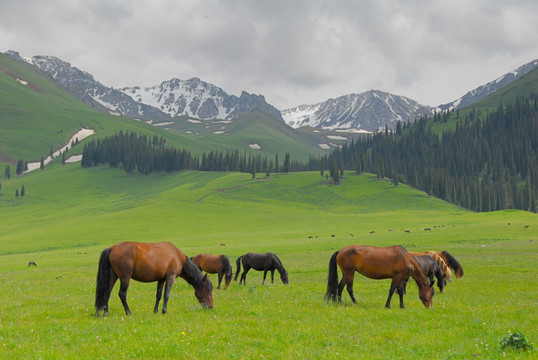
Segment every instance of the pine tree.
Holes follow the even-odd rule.
[[[24,161],[22,160],[18,160],[17,163],[16,171],[16,175],[19,175],[23,173],[24,171]]]
[[[290,170],[291,163],[290,160],[290,154],[288,153],[286,153],[284,162],[283,167],[283,171],[284,173],[288,173]]]
[[[5,171],[4,176],[5,174],[5,178],[9,180],[11,175],[10,174],[10,165],[6,165]]]
[[[24,183],[22,186],[20,196],[21,194],[21,198],[25,196],[26,193]]]

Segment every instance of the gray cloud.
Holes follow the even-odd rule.
[[[91,74],[103,84],[116,87],[136,85],[151,86],[174,77],[185,79],[195,76],[221,87],[227,92],[238,95],[242,90],[264,95],[269,102],[281,109],[305,103],[314,103],[346,94],[376,89],[407,96],[427,105],[436,105],[453,100],[468,91],[538,57],[538,22],[533,18],[538,12],[538,2],[518,0],[432,1],[427,0],[393,1],[252,1],[96,0],[80,1],[58,0],[39,1],[25,0],[3,0],[0,4],[0,51],[17,50],[24,56],[54,55]]]

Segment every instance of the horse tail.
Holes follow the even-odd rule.
[[[332,256],[329,261],[328,278],[327,291],[324,298],[325,300],[330,301],[328,300],[336,301],[337,297],[338,289],[338,279],[337,262],[336,258],[339,252],[337,250]]]
[[[433,251],[429,251],[427,254],[431,256],[433,258],[440,268],[444,276],[448,281],[452,281],[452,274],[450,269],[447,265],[443,258],[438,255],[437,252]]]
[[[225,274],[225,280],[228,284],[232,279],[233,273],[232,267],[230,263],[229,258],[225,255],[221,255],[221,257]]]
[[[238,257],[236,261],[237,269],[234,279],[234,281],[236,281],[241,269],[241,260],[243,256],[243,255],[239,257]]]
[[[448,262],[448,266],[455,270],[454,271],[456,278],[462,278],[464,275],[463,269],[459,262],[449,253],[446,251],[442,251],[443,256],[444,255]]]
[[[98,269],[96,284],[96,289],[95,308],[97,313],[107,305],[108,299],[107,299],[109,292],[109,283],[110,267],[109,256],[112,248],[108,248],[102,251],[99,262]]]

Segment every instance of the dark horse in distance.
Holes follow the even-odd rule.
[[[237,278],[241,269],[241,262],[243,265],[243,273],[241,274],[240,285],[242,281],[246,286],[246,275],[251,268],[258,271],[264,271],[264,274],[262,284],[265,283],[266,276],[268,271],[271,271],[271,283],[274,283],[274,273],[275,269],[279,271],[281,279],[284,284],[289,284],[288,278],[288,274],[279,258],[275,254],[270,252],[262,254],[249,252],[241,256],[236,260],[237,270],[234,280],[237,280]]]
[[[162,295],[163,287],[166,283],[162,311],[164,315],[167,311],[167,307],[170,291],[178,275],[194,287],[195,295],[204,308],[213,309],[213,299],[212,294],[213,286],[211,282],[185,254],[169,242],[152,243],[130,242],[122,242],[103,250],[100,258],[97,277],[95,309],[97,317],[100,310],[104,310],[104,316],[108,315],[108,303],[112,289],[118,278],[120,279],[119,296],[122,302],[126,315],[132,314],[126,300],[130,279],[145,282],[157,282],[156,300],[154,309],[154,313],[158,312],[159,303]]]
[[[434,294],[433,283],[431,285],[419,266],[406,249],[400,246],[378,247],[363,245],[350,245],[333,253],[329,263],[328,282],[325,300],[340,301],[343,289],[345,285],[353,303],[357,303],[353,293],[353,283],[355,271],[371,279],[392,279],[388,298],[385,305],[389,309],[394,290],[398,292],[400,299],[400,307],[404,309],[403,296],[403,283],[410,276],[415,280],[419,288],[419,297],[426,308],[434,308],[432,299]],[[337,264],[340,268],[342,273],[342,280],[338,284],[338,277]]]
[[[225,278],[225,289],[227,289],[231,282],[233,273],[231,263],[226,255],[199,254],[190,258],[193,262],[201,270],[211,274],[218,273],[218,284],[217,288],[220,289],[221,282],[223,277]]]

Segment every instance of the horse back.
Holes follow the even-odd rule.
[[[272,262],[274,254],[270,253],[256,253],[250,252],[245,254],[244,254],[242,258],[243,264],[248,264],[248,266],[258,271],[264,270],[268,261]]]
[[[200,269],[208,273],[217,273],[221,271],[223,267],[222,255],[203,254],[199,254],[191,258],[191,259]]]
[[[109,258],[111,265],[118,277],[129,276],[136,280],[144,282],[150,282],[163,279],[171,272],[177,276],[181,273],[183,265],[187,258],[183,253],[172,244],[168,242],[153,243],[131,242],[122,242],[112,246]]]
[[[406,274],[413,270],[414,267],[411,260],[411,256],[402,246],[379,247],[363,245],[351,245],[340,250],[337,256],[337,261],[343,272],[357,271],[367,277],[374,279],[380,279],[391,278],[398,274]]]

